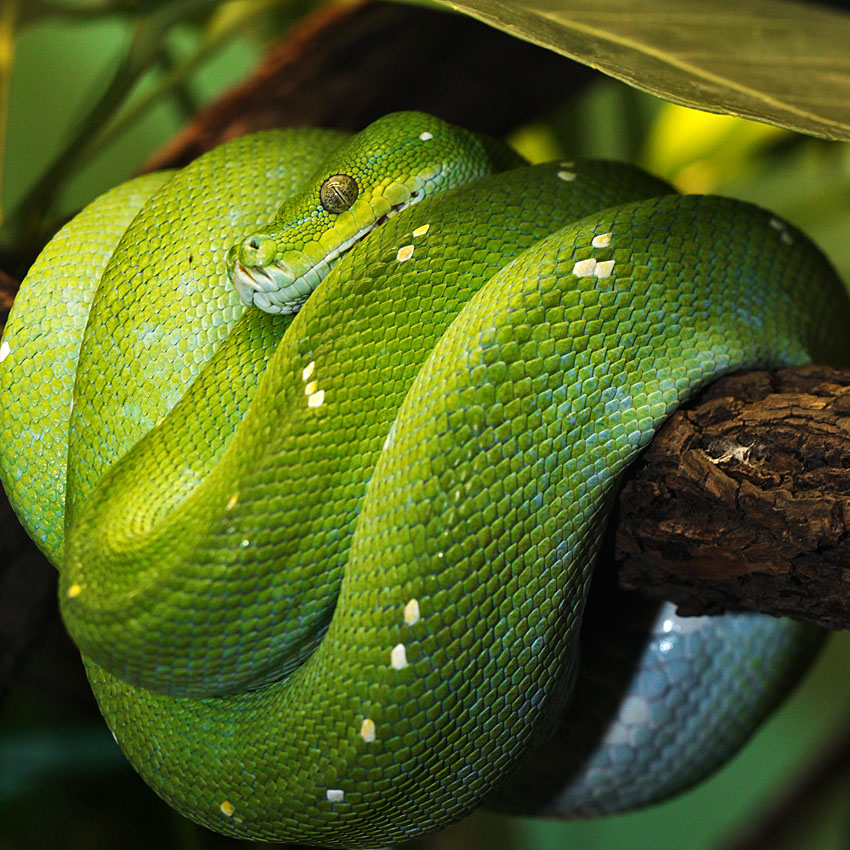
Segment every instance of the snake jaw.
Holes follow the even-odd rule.
[[[341,257],[378,227],[400,212],[421,200],[426,194],[425,187],[410,192],[407,199],[394,205],[385,213],[342,242],[317,262],[311,264],[302,252],[291,252],[292,263],[281,259],[266,265],[246,266],[235,255],[231,256],[231,279],[242,302],[249,306],[254,306],[266,312],[277,314],[288,314],[297,313],[306,300]],[[306,270],[297,274],[292,267],[306,266]]]
[[[281,263],[275,263],[270,265],[249,267],[244,265],[237,259],[232,265],[231,279],[242,302],[249,306],[253,304],[270,312],[294,312],[298,310],[272,309],[272,295],[281,292],[287,292],[298,283],[299,278],[295,276],[289,267]]]

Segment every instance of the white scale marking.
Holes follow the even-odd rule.
[[[591,258],[575,262],[572,273],[578,277],[590,276],[594,274],[597,266],[597,259]]]
[[[337,802],[344,802],[344,791],[341,789],[327,789],[326,794],[327,800],[332,803]]]
[[[400,670],[404,668],[408,665],[406,654],[406,650],[404,644],[399,643],[391,650],[391,664],[394,669]]]
[[[779,231],[783,242],[788,245],[793,244],[793,239],[790,233],[788,232],[786,223],[776,218],[770,218],[770,226]]]
[[[592,240],[592,246],[597,248],[609,246],[611,242],[612,232],[596,235]]]
[[[10,352],[10,347],[7,341],[3,340],[0,344],[0,362],[3,362],[8,356]]]
[[[427,141],[432,139],[434,134],[430,134],[432,133],[426,131],[426,132],[421,133],[419,137],[421,141]]]
[[[598,262],[593,258],[575,262],[572,273],[578,277],[595,276],[599,278],[609,277],[612,273],[615,265],[615,260],[609,260]]]
[[[420,620],[421,614],[419,604],[417,599],[413,598],[405,605],[404,612],[404,620],[407,625],[413,625]]]
[[[577,176],[575,172],[562,170],[557,173],[558,178],[566,182],[571,182],[575,180]]]
[[[608,260],[597,263],[595,275],[599,278],[602,278],[610,276],[613,270],[615,264],[615,260]]]
[[[302,380],[306,383],[311,377],[315,369],[315,361],[311,361],[302,371]]]
[[[308,406],[315,408],[320,406],[323,404],[325,395],[324,390],[318,390],[310,395],[308,399]]]
[[[404,262],[408,260],[413,256],[414,250],[413,244],[404,246],[398,250],[397,257],[397,262]]]
[[[360,731],[360,735],[365,742],[369,743],[374,741],[376,737],[376,727],[374,721],[368,718],[363,720]]]

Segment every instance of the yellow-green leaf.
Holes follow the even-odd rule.
[[[814,4],[781,0],[542,0],[445,0],[445,5],[523,39],[561,53],[632,85],[671,101],[709,111],[734,114],[826,138],[850,140],[850,15]]]

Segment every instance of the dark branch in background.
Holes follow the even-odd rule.
[[[819,813],[818,806],[826,793],[832,793],[836,788],[844,787],[850,773],[850,733],[843,732],[822,749],[818,757],[796,782],[780,792],[754,824],[721,846],[721,850],[772,850],[783,842],[791,831],[799,828],[800,819],[804,817],[814,818]]]
[[[287,39],[274,47],[251,77],[200,114],[145,166],[147,170],[183,165],[222,141],[261,129],[291,126],[320,126],[356,131],[379,116],[393,111],[415,109],[429,112],[469,128],[499,136],[543,114],[594,78],[595,71],[464,17],[402,5],[368,3],[323,8],[304,20]]]

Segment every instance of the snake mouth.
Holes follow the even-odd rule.
[[[262,266],[246,266],[237,259],[233,260],[230,275],[240,300],[248,306],[255,306],[266,312],[278,314],[296,313],[337,262],[357,244],[377,228],[405,209],[420,201],[426,194],[424,186],[411,193],[405,201],[394,205],[385,213],[341,243],[317,262],[311,263],[302,252],[295,254],[300,269],[296,272],[291,263],[281,260]]]

